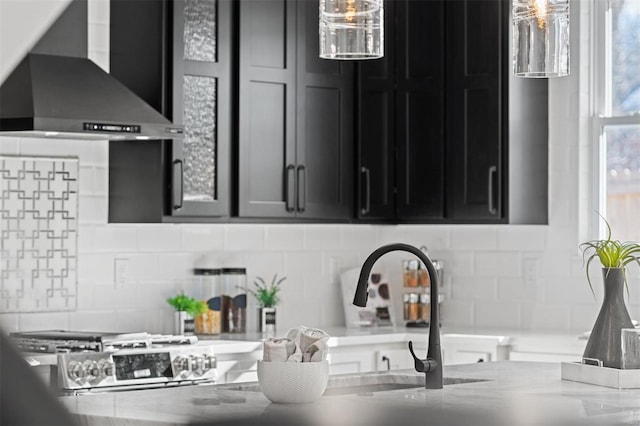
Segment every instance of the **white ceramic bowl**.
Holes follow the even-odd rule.
[[[261,390],[268,399],[276,403],[307,403],[315,401],[321,397],[326,387],[328,380],[328,361],[318,362],[270,362],[258,361],[257,372]]]

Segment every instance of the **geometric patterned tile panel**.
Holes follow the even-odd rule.
[[[78,220],[78,158],[55,157],[0,156],[0,313],[20,312],[68,311],[77,309],[77,242]]]

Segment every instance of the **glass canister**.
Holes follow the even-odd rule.
[[[221,334],[221,314],[220,305],[221,287],[220,278],[221,270],[213,268],[196,268],[193,273],[199,278],[199,282],[201,289],[202,299],[206,301],[209,307],[208,311],[194,318],[196,334]]]
[[[246,268],[223,268],[221,271],[221,285],[223,294],[221,300],[222,332],[237,333],[242,333],[246,332],[247,287],[246,278]]]

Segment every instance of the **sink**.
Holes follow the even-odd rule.
[[[386,376],[361,376],[365,383],[337,385],[331,386],[331,381],[323,395],[326,396],[355,394],[368,394],[383,391],[424,388],[424,377],[413,375],[390,375]],[[480,382],[487,381],[482,379],[448,377],[444,377],[443,382],[445,386],[459,384]],[[366,383],[375,377],[377,383]],[[355,376],[354,379],[359,379]]]
[[[345,376],[330,376],[328,384],[323,396],[348,395],[365,395],[383,391],[391,391],[395,390],[424,388],[424,376],[413,374],[409,375],[403,374],[392,374],[384,373],[382,374],[344,375]],[[452,377],[444,377],[443,380],[445,386],[460,384],[482,382],[487,381],[483,379]],[[251,384],[243,384],[224,386],[228,390],[251,391],[260,392],[260,385],[253,383]]]

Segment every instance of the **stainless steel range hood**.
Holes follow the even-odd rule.
[[[85,139],[137,140],[152,139],[168,139],[182,137],[183,127],[173,125],[170,121],[141,99],[116,79],[87,58],[87,0],[74,0],[66,10],[31,51],[5,80],[0,88],[0,135]]]

